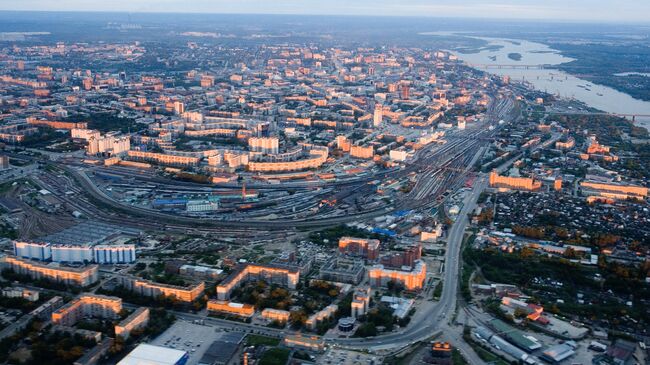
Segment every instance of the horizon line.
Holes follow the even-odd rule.
[[[444,16],[424,15],[395,15],[373,14],[323,14],[299,12],[295,13],[265,13],[219,12],[177,11],[145,11],[137,10],[133,11],[121,10],[38,10],[16,9],[4,9],[0,8],[0,12],[13,13],[85,13],[108,14],[172,14],[195,15],[224,15],[247,16],[294,16],[298,17],[302,16],[311,17],[351,17],[374,18],[447,19],[472,20],[497,21],[524,22],[556,23],[575,24],[589,24],[598,25],[605,24],[614,25],[618,24],[647,26],[650,25],[650,20],[644,22],[643,20],[632,20],[628,21],[622,20],[582,19],[560,19],[538,18],[509,18],[470,16],[462,16],[448,15]]]

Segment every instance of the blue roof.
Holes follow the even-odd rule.
[[[187,199],[155,199],[153,202],[154,205],[164,205],[181,204],[185,204],[187,203]]]
[[[396,236],[396,232],[395,231],[379,228],[373,228],[372,231],[372,233],[374,233],[386,235],[392,237]]]
[[[409,210],[401,210],[396,212],[393,214],[397,217],[403,217],[407,215],[412,211]]]

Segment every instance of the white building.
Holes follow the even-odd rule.
[[[373,118],[373,126],[376,127],[380,126],[383,120],[383,106],[380,104],[376,104],[374,109]]]
[[[190,355],[185,351],[178,350],[165,347],[157,346],[146,344],[140,344],[120,361],[116,365],[140,365],[144,364],[159,365],[181,365],[187,363]]]
[[[270,154],[277,154],[279,151],[279,139],[276,137],[261,138],[253,137],[248,140],[249,150],[256,152],[260,152]]]
[[[38,260],[43,261],[50,260],[52,256],[52,252],[49,243],[35,242],[14,241],[14,252],[15,256],[25,258]]]
[[[392,150],[389,153],[390,160],[403,162],[408,158],[408,154],[407,151],[403,150]]]
[[[214,211],[218,210],[219,206],[217,201],[209,200],[189,200],[186,205],[186,212],[203,212]]]
[[[94,262],[100,264],[112,264],[133,263],[136,259],[136,249],[134,244],[122,244],[118,245],[98,245],[93,247]]]
[[[52,255],[51,259],[55,262],[93,262],[93,250],[91,246],[69,245],[52,245],[51,248]]]
[[[127,136],[102,136],[104,137],[97,138],[93,137],[88,140],[87,154],[91,155],[95,155],[100,153],[104,153],[112,155],[117,155],[126,152],[130,150],[130,138]]]
[[[14,252],[16,256],[29,259],[45,261],[77,263],[88,262],[94,262],[100,264],[108,264],[131,263],[136,260],[136,249],[134,244],[102,245],[84,245],[62,244],[53,245],[49,243],[41,242],[30,242],[14,241]]]
[[[71,137],[74,139],[82,139],[87,141],[94,138],[95,139],[99,139],[100,137],[100,132],[96,130],[88,129],[72,129],[71,132]]]

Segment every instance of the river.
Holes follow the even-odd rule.
[[[484,71],[503,76],[509,76],[513,80],[524,80],[533,85],[536,89],[564,97],[574,98],[585,103],[589,106],[606,112],[626,114],[641,114],[650,115],[650,102],[636,99],[627,94],[606,86],[597,85],[559,70],[547,68],[543,69],[504,69],[488,68]],[[480,65],[557,65],[574,60],[564,56],[559,51],[555,50],[544,44],[516,39],[510,39],[474,37],[488,42],[488,46],[474,53],[452,52],[460,59],[469,64]],[[636,118],[636,124],[650,130],[650,118]],[[450,35],[446,32],[433,32],[424,34],[431,35]],[[508,56],[518,54],[522,58]]]

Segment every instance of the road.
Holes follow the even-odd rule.
[[[359,338],[339,339],[331,339],[330,342],[344,347],[356,349],[383,349],[389,346],[395,348],[407,346],[415,342],[425,340],[433,335],[436,331],[449,328],[448,324],[451,320],[456,307],[459,273],[459,264],[461,248],[465,230],[468,224],[468,216],[476,207],[479,196],[487,186],[488,180],[486,175],[482,175],[476,179],[473,188],[463,201],[463,207],[456,220],[449,231],[445,260],[446,264],[443,280],[443,291],[439,302],[425,313],[421,313],[418,317],[429,319],[422,321],[413,321],[404,331],[363,339]]]

